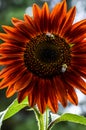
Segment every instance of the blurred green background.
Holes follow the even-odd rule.
[[[23,15],[26,13],[28,13],[29,7],[31,7],[33,3],[37,3],[38,5],[42,6],[44,2],[44,0],[0,0],[0,31],[2,31],[1,25],[11,25],[11,18],[14,17],[21,19],[23,19]],[[31,111],[27,111],[27,108],[26,108],[22,110],[14,116],[10,118],[3,122],[2,129],[0,130],[38,130],[37,123],[37,121],[36,121],[34,113]],[[82,130],[86,130],[86,126],[81,125],[67,122],[61,122],[63,123],[56,124],[53,128],[52,130],[77,130],[75,129]],[[16,95],[15,95],[12,97],[8,99],[6,98],[5,93],[6,90],[4,89],[5,90],[0,90],[0,111],[2,111],[6,109],[9,104],[11,104],[11,103],[16,97]],[[45,0],[47,1],[50,8],[51,10],[53,7],[52,3],[56,3],[61,0]],[[68,10],[72,5],[72,0],[67,0],[68,6]],[[83,115],[86,115],[86,113],[82,112]],[[3,67],[0,67],[0,71],[2,68]],[[63,112],[63,109],[61,108],[62,111],[60,112]],[[81,0],[76,0],[79,1]]]

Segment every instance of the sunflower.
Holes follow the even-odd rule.
[[[45,3],[41,9],[37,4],[33,4],[33,18],[25,14],[24,16],[24,20],[20,20],[16,18],[12,18],[13,27],[9,26],[2,26],[4,33],[0,33],[0,38],[5,42],[0,45],[0,65],[4,66],[0,73],[1,82],[0,85],[0,89],[7,87],[6,96],[10,97],[16,93],[18,94],[18,102],[20,103],[28,95],[28,101],[30,106],[33,107],[37,105],[41,113],[43,113],[47,107],[51,109],[51,111],[56,113],[58,109],[58,101],[65,107],[67,106],[67,102],[68,100],[72,103],[76,105],[78,104],[78,98],[75,89],[79,89],[82,93],[86,94],[86,83],[84,79],[86,79],[86,19],[73,24],[74,19],[76,11],[76,8],[74,7],[67,11],[67,7],[66,0],[64,0],[57,4],[50,13],[47,3]]]

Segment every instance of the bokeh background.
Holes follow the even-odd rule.
[[[23,16],[25,13],[30,15],[31,17],[32,15],[32,7],[33,3],[36,3],[41,7],[45,1],[48,3],[50,9],[51,11],[54,6],[54,5],[60,1],[62,0],[0,0],[0,31],[2,31],[1,25],[12,25],[11,22],[11,18],[14,17],[21,19],[23,19]],[[3,122],[3,124],[1,130],[38,130],[37,123],[34,113],[31,111],[27,111],[27,108],[25,108],[12,117]],[[58,113],[68,112],[77,114],[86,116],[86,96],[82,94],[81,93],[81,92],[76,90],[79,98],[79,105],[77,106],[72,105],[69,103],[68,102],[68,107],[64,108],[59,103],[59,109]],[[77,9],[77,11],[76,16],[74,22],[76,22],[83,19],[86,19],[86,0],[67,0],[68,8],[69,9],[73,6],[75,5]],[[65,122],[61,122],[63,123],[56,124],[53,128],[52,130],[77,130],[75,129],[82,130],[86,130],[86,126],[73,123]],[[15,95],[12,97],[8,99],[6,98],[5,93],[6,89],[2,90],[0,90],[0,111],[2,111],[6,109],[8,105],[10,105],[12,101],[16,98],[17,95]],[[2,66],[0,66],[0,71],[2,68]]]

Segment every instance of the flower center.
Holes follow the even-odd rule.
[[[70,57],[71,59],[70,52],[70,47],[63,38],[59,37],[59,36],[48,33],[47,34],[43,33],[43,34],[37,36],[33,38],[27,43],[25,52],[24,53],[24,59],[25,65],[29,71],[30,71],[34,74],[42,78],[52,78],[54,76],[59,75],[66,71],[70,63]]]

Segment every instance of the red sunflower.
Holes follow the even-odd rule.
[[[74,24],[73,23],[76,11],[75,7],[72,8],[67,12],[66,0],[65,0],[60,3],[58,3],[50,13],[47,3],[45,3],[41,9],[38,5],[34,4],[33,7],[33,18],[25,14],[24,16],[24,20],[19,20],[15,18],[12,18],[13,27],[7,26],[2,26],[5,32],[6,33],[0,33],[0,38],[5,42],[0,45],[0,65],[6,66],[1,70],[0,75],[1,81],[0,85],[0,89],[7,87],[6,96],[9,97],[16,93],[17,91],[18,95],[18,102],[20,103],[28,95],[28,100],[31,107],[37,105],[42,114],[48,106],[53,112],[57,112],[58,108],[58,101],[65,107],[67,104],[67,100],[76,105],[78,104],[78,99],[75,90],[76,88],[86,94],[86,82],[82,79],[86,79],[86,19],[81,21]]]

